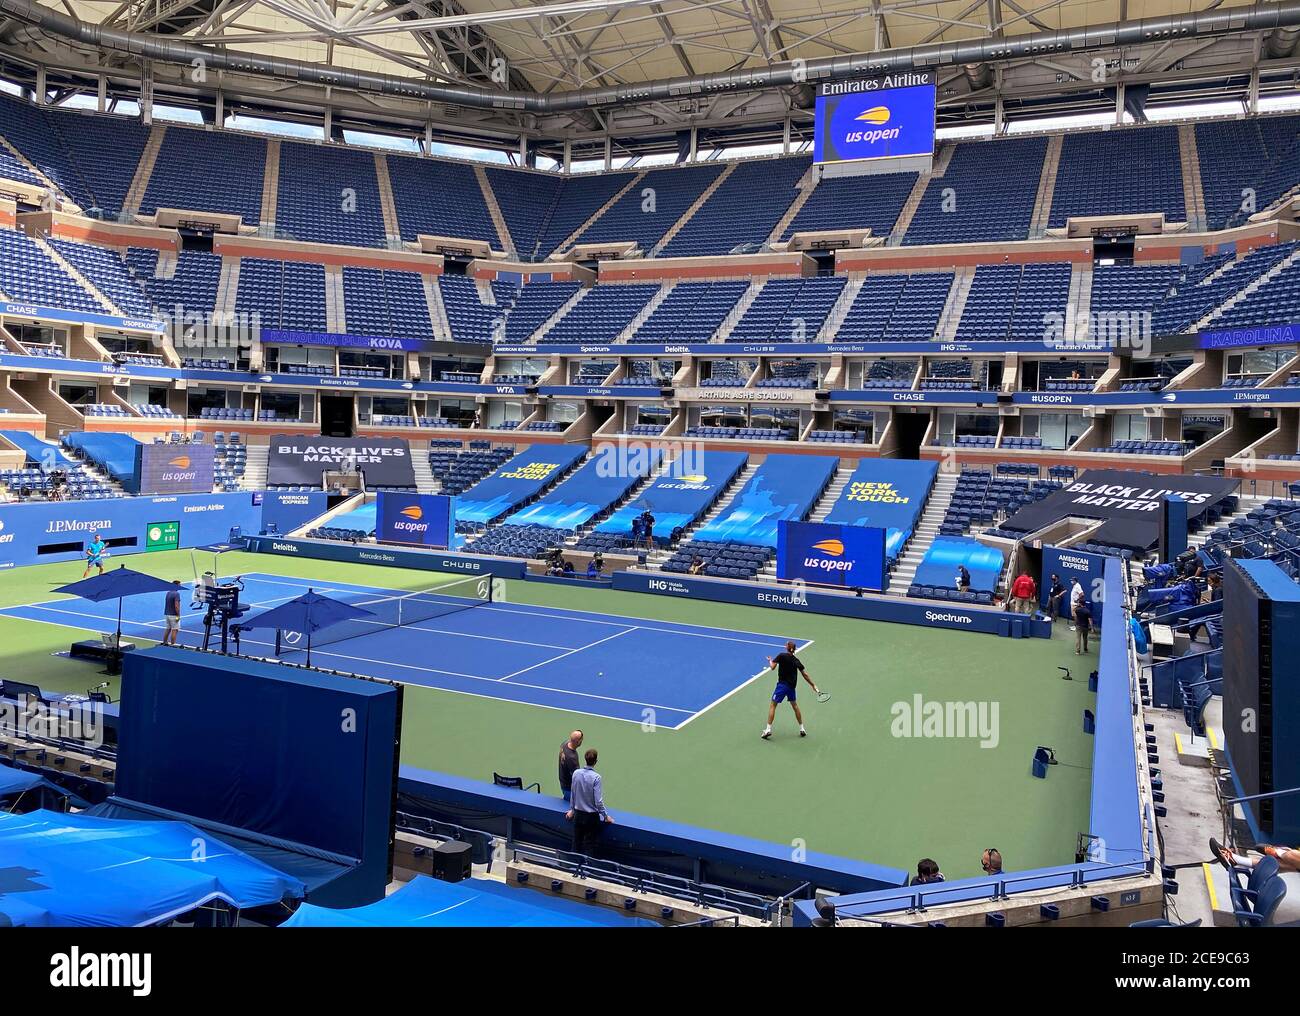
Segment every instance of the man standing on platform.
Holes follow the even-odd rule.
[[[580,767],[578,752],[584,738],[583,731],[574,729],[560,748],[558,775],[562,797],[566,802],[570,801],[573,775]]]
[[[603,799],[602,780],[595,767],[599,755],[595,749],[588,749],[585,753],[586,768],[577,770],[572,777],[571,809],[566,813],[566,818],[573,822],[573,852],[594,857],[599,840],[602,824],[612,824],[613,820],[606,809]]]

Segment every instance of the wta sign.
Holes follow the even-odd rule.
[[[453,533],[454,499],[444,495],[427,495],[381,491],[377,494],[376,519],[376,537],[380,543],[396,543],[444,549],[451,547]]]
[[[777,569],[778,578],[784,580],[799,580],[810,583],[860,588],[875,591],[883,591],[885,584],[885,530],[878,527],[783,521],[778,528]]]
[[[822,83],[816,102],[814,149],[814,161],[820,163],[933,155],[934,150],[936,95],[933,73],[928,72],[909,72],[875,78]]]

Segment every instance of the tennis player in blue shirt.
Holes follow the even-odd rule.
[[[88,577],[93,567],[97,569],[101,576],[104,570],[103,559],[106,552],[106,544],[97,532],[92,532],[91,541],[87,546],[86,551],[87,565],[82,578]]]

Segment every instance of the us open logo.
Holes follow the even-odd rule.
[[[883,140],[895,140],[901,135],[901,129],[897,127],[873,130],[860,130],[847,132],[844,143],[849,144],[863,142],[870,144]],[[863,112],[854,118],[856,122],[866,123],[882,128],[888,123],[891,115],[888,107],[882,105],[874,107]]]
[[[421,521],[423,517],[422,508],[416,504],[403,509],[398,513],[403,518],[394,522],[394,530],[416,533],[424,533],[428,531],[430,525]]]
[[[3,533],[4,525],[3,521],[0,521],[0,544],[12,543],[15,538],[15,534],[11,533]]]
[[[852,569],[854,560],[844,560],[845,547],[841,540],[832,538],[819,541],[811,546],[811,550],[817,552],[805,558],[803,563],[806,568],[831,572],[846,572]]]
[[[161,478],[163,481],[176,482],[191,482],[197,480],[198,470],[191,468],[193,464],[191,458],[186,455],[181,455],[168,460],[167,466],[170,467],[170,471],[164,471]]]

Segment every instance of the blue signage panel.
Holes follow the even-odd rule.
[[[861,90],[817,95],[815,115],[814,159],[817,163],[933,155],[935,132],[936,91],[931,74],[910,73],[860,82],[823,84],[821,93],[861,85]],[[914,78],[926,83],[913,83]]]
[[[1199,333],[1197,345],[1203,349],[1220,349],[1240,347],[1253,347],[1271,345],[1294,345],[1300,342],[1300,323],[1290,323],[1246,328],[1206,331]]]
[[[612,574],[613,589],[619,590],[800,611],[812,613],[985,633],[1017,638],[1031,637],[1050,638],[1052,629],[1050,621],[993,608],[958,605],[923,604],[900,597],[882,596],[855,596],[840,592],[823,592],[792,586],[783,587],[679,575],[667,575],[651,571],[619,571]]]
[[[780,579],[883,591],[885,587],[885,529],[878,527],[806,522],[784,521],[778,526],[777,573]]]
[[[444,549],[451,547],[454,528],[454,499],[448,496],[397,492],[380,490],[377,496],[377,540],[382,543],[397,543]]]
[[[321,560],[369,564],[423,570],[494,576],[512,579],[523,579],[527,570],[524,561],[443,552],[413,548],[403,548],[318,540],[264,536],[248,537],[247,544],[249,551]]]
[[[1046,610],[1053,575],[1058,575],[1066,590],[1059,611],[1060,616],[1070,616],[1070,591],[1076,579],[1080,584],[1091,606],[1092,624],[1099,627],[1102,615],[1101,605],[1104,597],[1104,578],[1107,556],[1048,545],[1043,548],[1041,573],[1039,585],[1040,605]]]
[[[0,505],[0,569],[82,559],[91,533],[96,531],[107,542],[112,557],[145,552],[150,541],[150,529],[161,522],[178,523],[180,549],[225,542],[233,526],[248,532],[258,531],[263,513],[259,495],[245,491],[220,495],[193,494],[123,497],[107,500],[50,502],[29,502]]]

